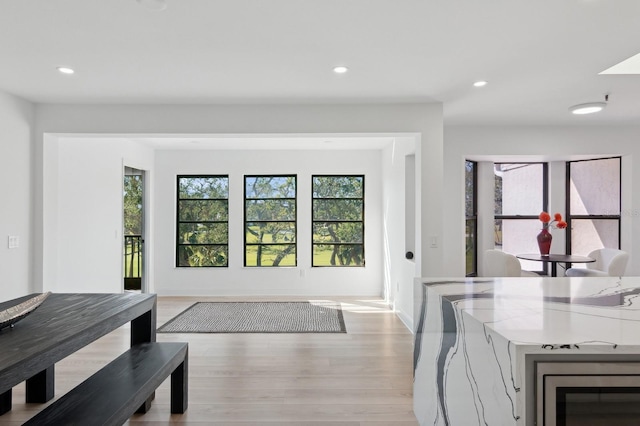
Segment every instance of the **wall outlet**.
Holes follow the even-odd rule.
[[[8,248],[11,249],[18,248],[19,246],[19,236],[8,236]]]
[[[431,236],[430,239],[430,247],[433,248],[437,248],[438,246],[438,237],[436,236]]]

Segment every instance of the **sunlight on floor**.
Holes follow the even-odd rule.
[[[392,313],[393,309],[383,300],[360,300],[350,303],[346,302],[342,302],[342,310],[355,313]]]

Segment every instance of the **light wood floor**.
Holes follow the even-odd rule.
[[[180,423],[207,425],[253,426],[258,425],[404,426],[417,425],[412,409],[412,335],[380,298],[281,298],[226,298],[158,297],[158,322],[159,326],[197,301],[246,300],[333,300],[341,302],[347,330],[347,334],[170,334],[158,333],[157,341],[189,341],[189,408],[184,415],[171,415],[169,407],[169,385],[168,380],[158,389],[152,409],[144,415],[136,415],[129,420],[130,425],[146,424],[153,425]],[[129,329],[125,326],[102,338],[56,365],[56,395],[63,394],[124,351],[129,345]],[[45,405],[24,403],[24,384],[14,388],[13,410],[0,417],[0,424],[15,425],[22,424]]]

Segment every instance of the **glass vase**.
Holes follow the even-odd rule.
[[[541,255],[547,255],[549,254],[552,241],[552,236],[547,229],[543,228],[537,236],[537,240],[539,249]]]

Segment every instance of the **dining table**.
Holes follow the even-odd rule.
[[[574,263],[588,263],[595,262],[595,259],[590,257],[577,255],[557,254],[540,254],[533,253],[531,254],[517,254],[516,257],[523,260],[535,261],[549,263],[551,266],[551,277],[557,277],[557,264],[562,262],[565,266],[565,270],[572,267],[570,266]]]
[[[155,294],[122,293],[118,294],[86,293],[51,293],[39,307],[12,326],[0,330],[0,415],[11,410],[12,388],[22,382],[26,382],[26,403],[45,403],[54,397],[54,364],[123,325],[130,323],[131,345],[156,341],[156,313],[157,299]],[[0,310],[4,310],[28,300],[39,294],[33,294],[0,303]]]

